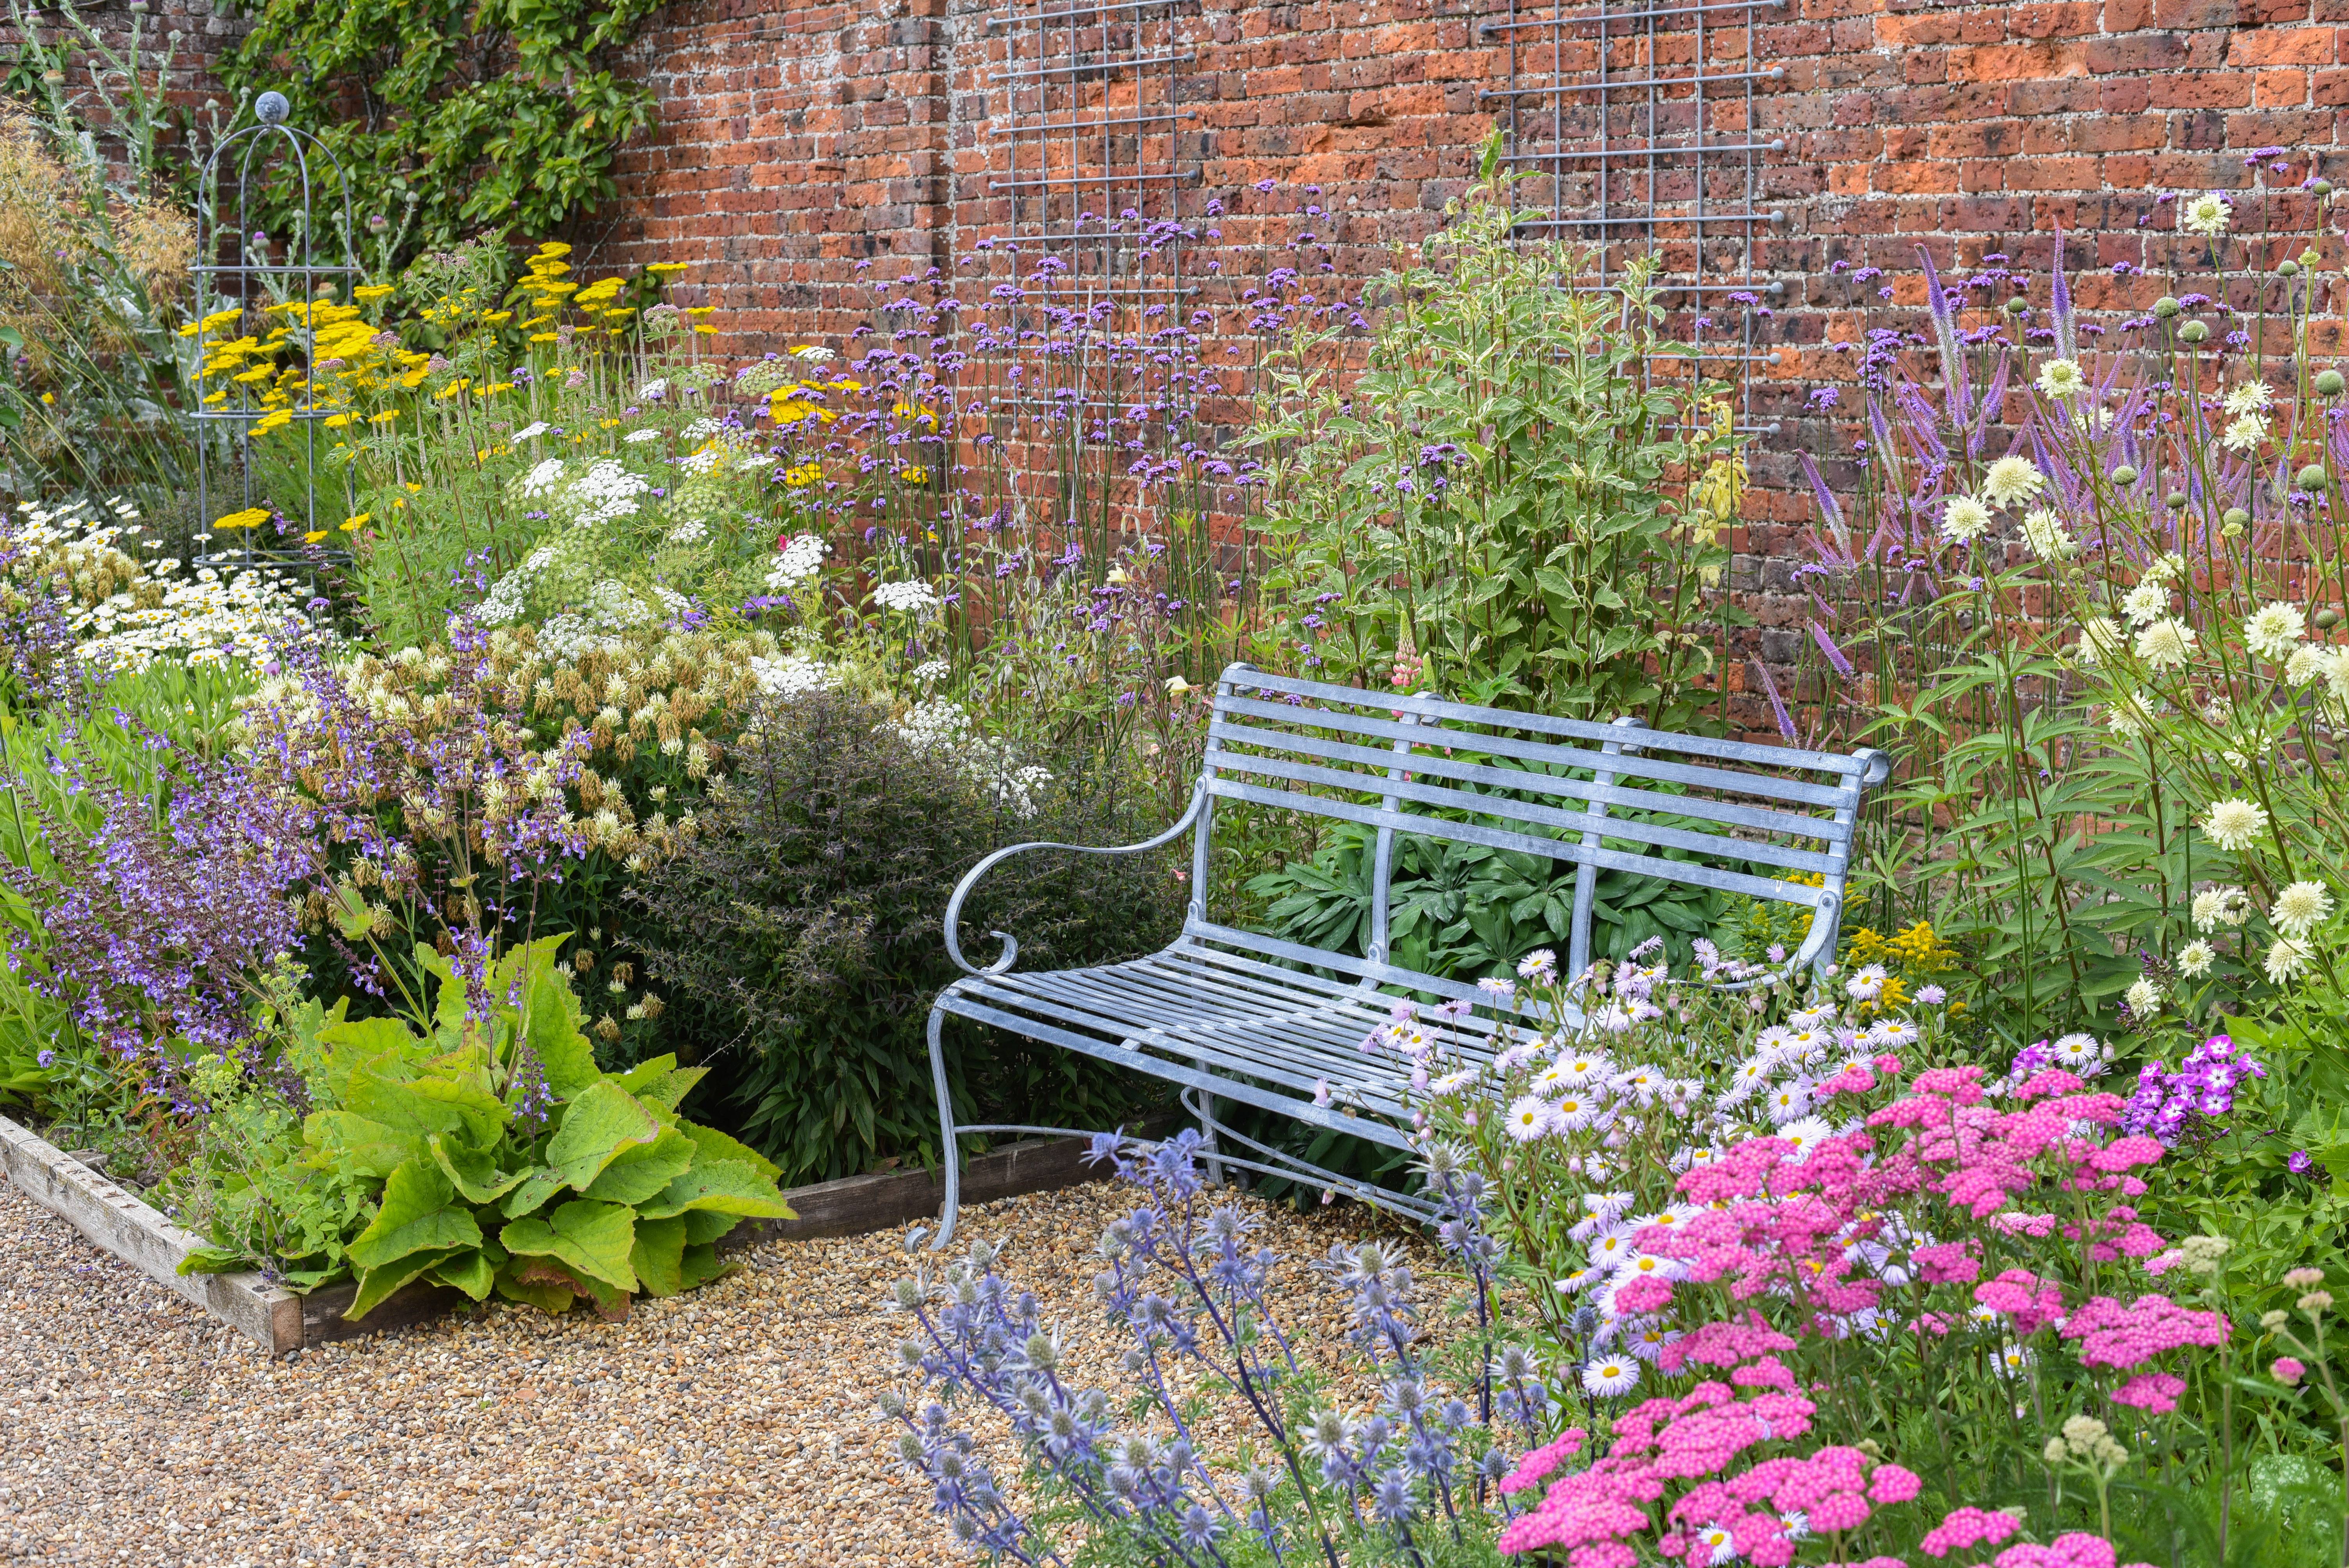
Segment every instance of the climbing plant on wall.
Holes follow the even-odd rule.
[[[617,191],[611,172],[620,146],[651,122],[657,110],[651,89],[614,77],[612,58],[663,0],[354,0],[326,6],[310,0],[265,0],[222,75],[246,98],[274,88],[292,99],[295,122],[315,131],[340,158],[350,180],[353,219],[371,230],[389,263],[468,235],[545,234]],[[269,176],[273,218],[290,214],[299,198],[282,170]]]

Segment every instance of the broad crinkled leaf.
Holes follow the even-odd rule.
[[[594,1083],[567,1106],[562,1125],[546,1146],[545,1161],[573,1188],[584,1191],[617,1156],[632,1147],[653,1144],[664,1130],[649,1109],[612,1081]]]
[[[358,1272],[357,1289],[354,1303],[342,1314],[347,1321],[356,1321],[410,1281],[458,1255],[466,1249],[456,1249],[412,1253],[383,1267]]]
[[[699,1067],[677,1068],[673,1054],[641,1064],[616,1080],[656,1111],[671,1113],[663,1119],[671,1119],[684,1097],[707,1075],[709,1068]]]
[[[313,1152],[305,1161],[315,1168],[385,1178],[417,1153],[412,1141],[382,1124],[346,1110],[326,1109],[312,1112],[304,1121],[304,1141]]]
[[[689,1211],[680,1216],[686,1223],[688,1245],[705,1245],[716,1243],[742,1222],[741,1216],[705,1209]]]
[[[580,1199],[566,1202],[543,1218],[533,1216],[507,1223],[500,1233],[501,1243],[516,1257],[549,1256],[586,1282],[598,1282],[619,1293],[632,1291],[637,1283],[628,1258],[633,1248],[636,1216],[627,1206]]]
[[[493,1204],[526,1179],[529,1171],[505,1171],[497,1167],[492,1151],[453,1146],[442,1134],[433,1134],[427,1140],[429,1154],[458,1192],[472,1204]]]
[[[583,1192],[587,1198],[633,1205],[655,1197],[696,1161],[695,1142],[680,1132],[664,1128],[653,1143],[624,1149]]]
[[[528,1171],[523,1181],[504,1201],[502,1211],[508,1218],[516,1218],[533,1212],[567,1185],[561,1172],[542,1169]]]
[[[701,1163],[672,1181],[661,1194],[638,1206],[643,1217],[655,1219],[705,1209],[746,1218],[796,1218],[772,1180],[740,1161],[721,1160]]]
[[[680,1273],[688,1239],[688,1225],[683,1217],[639,1222],[636,1225],[630,1262],[641,1286],[647,1294],[657,1297],[677,1295],[681,1288]]]
[[[327,1099],[337,1104],[347,1102],[351,1075],[363,1065],[380,1064],[388,1077],[409,1076],[392,1064],[408,1064],[423,1057],[429,1044],[418,1038],[404,1024],[396,1019],[380,1017],[356,1021],[331,1020],[317,1031],[315,1041],[322,1061],[319,1076]]]
[[[557,1315],[568,1310],[578,1293],[577,1281],[565,1271],[540,1258],[511,1259],[494,1275],[494,1290],[500,1295]]]
[[[693,1141],[697,1149],[696,1164],[726,1160],[747,1165],[762,1176],[772,1178],[780,1175],[781,1167],[726,1133],[681,1119],[677,1128]]]
[[[470,1212],[452,1204],[456,1190],[437,1165],[411,1158],[388,1177],[377,1218],[348,1244],[347,1253],[356,1268],[373,1272],[424,1252],[445,1253],[452,1249],[480,1246],[483,1238]]]
[[[425,1140],[435,1132],[460,1136],[470,1147],[489,1149],[501,1139],[508,1116],[505,1107],[477,1075],[460,1077],[427,1076],[401,1081],[383,1076],[372,1064],[353,1073],[345,1103],[347,1109],[384,1125],[398,1135],[410,1140],[419,1154],[425,1148]]]
[[[736,1272],[742,1266],[739,1264],[721,1263],[713,1245],[703,1243],[688,1245],[681,1260],[678,1277],[679,1291],[690,1290]]]
[[[482,1250],[477,1248],[456,1255],[431,1268],[429,1276],[437,1282],[458,1289],[476,1302],[485,1299],[492,1287],[495,1269]]]

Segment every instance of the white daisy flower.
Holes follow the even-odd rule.
[[[1629,1356],[1595,1357],[1587,1364],[1582,1374],[1582,1383],[1588,1392],[1597,1397],[1609,1398],[1628,1394],[1640,1383],[1640,1368],[1638,1361]]]
[[[2312,881],[2300,881],[2291,884],[2282,891],[2270,913],[2271,921],[2284,935],[2297,939],[2306,936],[2329,915],[2333,906],[2333,897],[2322,884]]]
[[[2155,621],[2138,633],[2136,641],[2136,650],[2139,657],[2155,669],[2182,667],[2190,658],[2197,642],[2197,634],[2182,619],[2166,617]]]
[[[1948,499],[1944,505],[1940,530],[1944,538],[1955,542],[1965,543],[1978,539],[1987,532],[1992,521],[1992,512],[1982,501],[1971,497],[1961,495]]]
[[[2207,192],[2179,204],[2178,225],[2183,232],[2208,237],[2216,237],[2228,232],[2231,217],[2231,208],[2220,195],[2215,192]]]
[[[2268,603],[2244,623],[2243,640],[2245,647],[2255,655],[2279,662],[2287,661],[2300,650],[2306,633],[2304,614],[2299,606],[2283,603]]]
[[[2176,962],[2180,974],[2189,978],[2200,978],[2209,972],[2216,960],[2216,950],[2206,941],[2197,939],[2180,949],[2176,957]]]

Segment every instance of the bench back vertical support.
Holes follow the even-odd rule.
[[[1368,962],[1376,966],[1389,963],[1391,881],[1394,830],[1383,825],[1377,830],[1374,846],[1371,896],[1371,927],[1367,950]],[[1386,771],[1388,779],[1400,780],[1404,778],[1413,738],[1399,737],[1392,746],[1399,760]],[[1389,793],[1381,798],[1382,810],[1398,814],[1403,807],[1400,796]],[[1402,724],[1413,727],[1421,721],[1417,713],[1404,710],[1396,716]],[[1375,984],[1371,976],[1366,974],[1363,983],[1366,986]]]
[[[1563,978],[1569,983],[1579,979],[1591,963],[1590,946],[1598,868],[1588,861],[1578,867],[1570,929],[1569,957]],[[1642,727],[1636,717],[1621,717],[1612,721],[1616,728],[1628,730]],[[1602,834],[1595,829],[1584,832],[1581,841],[1586,847],[1597,847],[1602,842]],[[1588,814],[1594,819],[1607,815],[1605,801],[1594,799],[1588,804]],[[1600,748],[1606,754],[1621,754],[1627,748],[1622,741],[1609,739]],[[1601,788],[1614,783],[1617,776],[1611,771],[1598,771],[1593,781]]]

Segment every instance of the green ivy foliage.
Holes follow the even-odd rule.
[[[222,76],[246,101],[274,88],[291,100],[294,123],[318,135],[346,169],[354,225],[383,218],[378,242],[389,236],[388,265],[464,237],[548,233],[617,191],[612,170],[620,147],[656,118],[651,89],[614,77],[609,62],[662,0],[357,0],[328,5],[311,0],[265,0]],[[283,169],[274,171],[263,198],[269,232],[287,234],[295,220],[299,191]],[[330,197],[314,196],[314,222],[323,235],[338,218]]]

